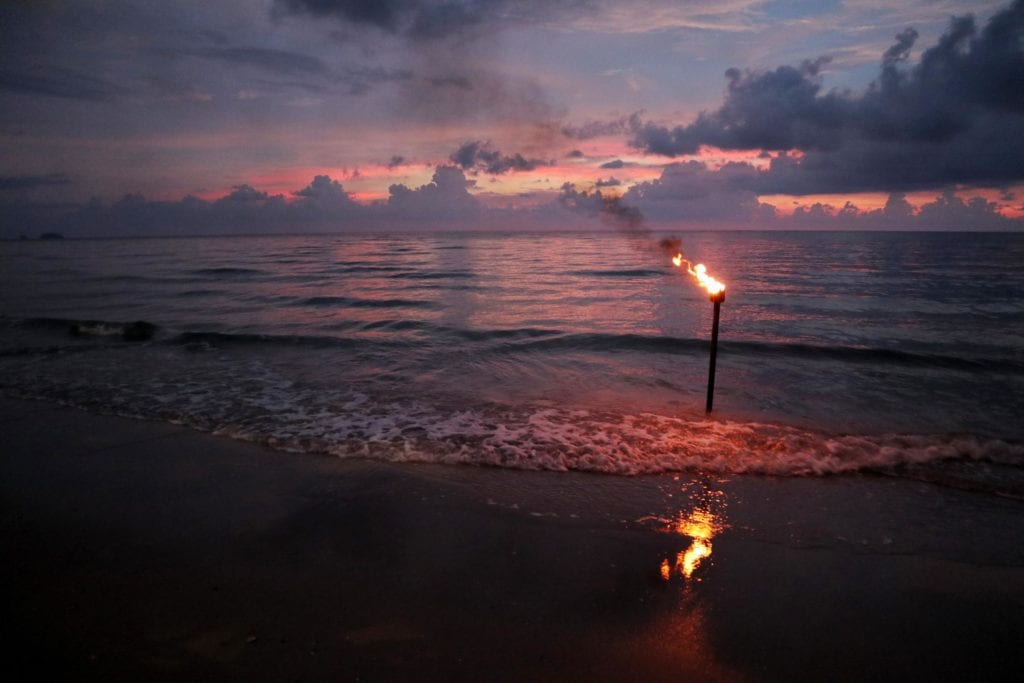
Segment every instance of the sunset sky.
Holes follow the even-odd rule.
[[[17,0],[0,4],[0,238],[60,229],[72,234],[172,234],[437,227],[527,229],[598,226],[610,197],[640,212],[650,225],[677,228],[1024,229],[1024,0],[791,1],[708,0],[219,0],[50,2]]]

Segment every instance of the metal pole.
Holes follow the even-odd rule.
[[[721,304],[724,300],[724,292],[711,295],[710,299],[714,305],[714,309],[710,355],[710,364],[707,390],[706,413],[712,413],[714,393],[718,336]]]

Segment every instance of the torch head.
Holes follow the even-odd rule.
[[[718,292],[710,294],[709,299],[713,303],[721,303],[725,301],[725,291],[723,290]]]

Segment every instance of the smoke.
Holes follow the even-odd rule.
[[[622,197],[615,195],[602,196],[602,214],[610,219],[618,226],[631,231],[642,231],[649,232],[645,226],[644,217],[639,208],[623,204]]]
[[[624,197],[616,194],[604,194],[599,188],[592,192],[580,191],[571,183],[564,183],[558,198],[559,205],[578,213],[595,217],[610,225],[621,235],[627,238],[627,243],[638,252],[648,257],[662,261],[680,254],[687,260],[679,237],[656,238],[639,207],[627,204]]]
[[[680,254],[685,262],[690,262],[683,249],[681,239],[674,236],[660,239],[658,246],[663,253],[670,258]]]
[[[576,213],[595,217],[605,221],[621,231],[638,236],[649,236],[650,232],[645,223],[643,214],[638,207],[625,204],[621,196],[614,194],[604,194],[600,189],[590,192],[577,190],[574,184],[566,182],[562,187],[557,200],[560,205]]]

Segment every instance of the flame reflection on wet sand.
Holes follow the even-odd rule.
[[[668,581],[677,576],[689,581],[703,561],[711,556],[713,550],[712,539],[727,527],[724,515],[725,501],[723,492],[706,489],[699,494],[695,506],[688,510],[681,510],[676,517],[665,526],[664,531],[687,537],[691,539],[688,547],[678,552],[673,560],[666,558],[661,561],[660,573],[663,580]]]

